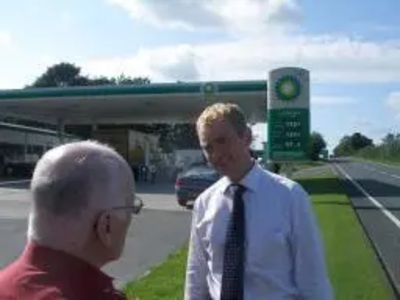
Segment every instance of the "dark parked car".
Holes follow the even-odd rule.
[[[194,165],[185,172],[177,176],[175,184],[175,189],[177,200],[179,205],[185,207],[191,207],[193,204],[195,199],[204,191],[213,184],[220,179],[220,175],[212,168],[207,165]]]

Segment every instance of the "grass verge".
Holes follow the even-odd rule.
[[[136,297],[141,300],[159,300],[163,299],[168,300],[179,300],[183,299],[183,292],[187,252],[187,246],[169,256],[165,262],[151,270],[149,274],[127,285],[125,291],[129,299]]]
[[[327,171],[310,178],[304,176],[295,178],[311,195],[313,206],[320,228],[325,246],[327,267],[335,293],[335,299],[345,300],[358,299],[366,300],[381,299],[393,299],[392,290],[381,265],[351,206],[347,196],[344,194],[341,181],[327,168]]]
[[[391,299],[391,289],[380,264],[376,258],[374,252],[357,219],[349,203],[348,198],[344,195],[340,182],[328,168],[326,172],[315,175],[311,178],[304,175],[295,178],[311,195],[313,205],[324,240],[328,270],[335,292],[335,299],[344,300],[363,299],[361,300]],[[172,255],[162,264],[151,271],[149,275],[127,285],[125,290],[128,296],[136,295],[140,299],[150,300],[163,299],[168,300],[183,299],[184,276],[187,254],[187,247]]]

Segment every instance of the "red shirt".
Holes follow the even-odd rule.
[[[29,243],[19,258],[0,272],[0,299],[19,300],[85,300],[99,299],[106,300],[121,300],[126,298],[112,286],[112,278],[107,275],[100,270],[78,258],[61,251],[41,246],[35,243]]]

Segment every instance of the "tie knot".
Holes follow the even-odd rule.
[[[231,189],[233,193],[233,195],[243,195],[244,191],[245,193],[246,187],[240,184],[232,184],[231,187]]]

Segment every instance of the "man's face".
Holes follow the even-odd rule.
[[[201,126],[198,130],[199,141],[206,158],[213,167],[220,173],[230,178],[235,178],[239,175],[238,172],[241,172],[241,167],[244,161],[248,158],[249,148],[251,141],[251,137],[250,132],[246,131],[242,136],[238,134],[230,123],[222,119],[217,119],[207,124]]]

